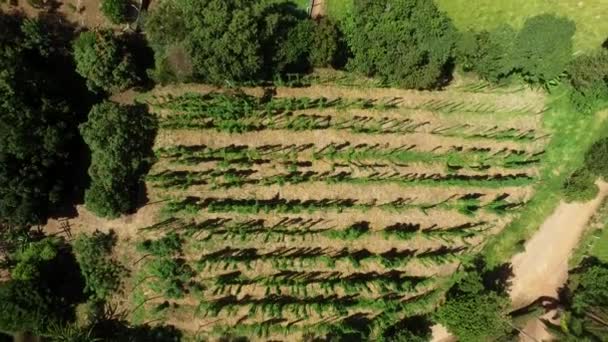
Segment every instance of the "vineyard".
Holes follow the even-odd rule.
[[[156,92],[145,100],[159,117],[160,130],[155,144],[156,162],[146,179],[149,201],[163,204],[156,224],[138,230],[136,274],[133,294],[136,321],[162,321],[198,336],[236,335],[261,339],[296,340],[306,336],[363,331],[373,337],[403,320],[432,311],[440,301],[461,260],[470,260],[488,238],[504,229],[530,200],[539,177],[545,147],[551,135],[540,126],[545,99],[534,91],[519,89],[498,91],[475,85],[438,92],[424,92],[315,86],[300,89],[278,88],[274,94],[257,89],[233,91]]]

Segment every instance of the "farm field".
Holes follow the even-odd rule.
[[[204,336],[230,334],[277,340],[364,328],[374,336],[403,319],[432,311],[441,299],[457,266],[481,251],[487,238],[500,232],[518,216],[533,196],[551,133],[541,127],[546,98],[539,92],[519,89],[489,89],[480,83],[440,92],[422,92],[385,89],[358,89],[319,85],[306,88],[278,88],[275,97],[265,96],[261,89],[247,89],[243,92],[213,92],[208,88],[158,89],[146,100],[160,118],[160,129],[155,146],[157,161],[147,177],[147,194],[151,203],[163,202],[155,225],[140,228],[137,235],[138,260],[133,293],[135,321],[163,321],[187,332]]]

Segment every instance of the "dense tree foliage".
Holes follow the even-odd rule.
[[[205,0],[196,2],[183,0],[170,1],[166,0],[159,3],[146,19],[146,34],[155,51],[157,66],[154,75],[156,79],[162,82],[191,79],[218,84],[234,81],[239,82],[267,79],[282,73],[306,71],[310,64],[310,52],[313,42],[315,25],[306,17],[306,13],[296,8],[290,1]]]
[[[114,238],[112,234],[105,234],[97,231],[91,235],[84,234],[79,236],[74,242],[74,252],[86,284],[85,291],[90,294],[91,299],[102,300],[107,298],[119,289],[124,271],[120,264],[111,258],[111,254],[114,243]]]
[[[564,196],[567,201],[586,201],[595,197],[599,191],[598,187],[594,183],[599,178],[604,180],[608,180],[608,138],[602,138],[594,143],[585,154],[583,166],[573,173],[565,182],[563,186],[563,192]]]
[[[419,0],[396,1],[392,0],[357,0],[345,27],[345,35],[353,56],[347,66],[352,70],[370,76],[376,76],[388,83],[407,88],[419,88],[423,89],[434,88],[442,84],[449,73],[450,62],[456,38],[456,31],[451,21],[444,13],[440,12],[432,1]]]
[[[572,38],[576,30],[575,23],[569,19],[556,17],[556,15],[544,14],[527,19],[522,29],[518,34],[516,38],[513,53],[513,58],[514,62],[524,79],[532,83],[545,83],[555,79],[565,70],[568,63],[571,59],[573,46]]]
[[[595,53],[577,56],[570,64],[567,70],[572,88],[571,99],[576,108],[585,113],[590,113],[598,109],[608,101],[608,50],[603,49]]]
[[[345,47],[343,46],[341,34],[337,25],[331,20],[327,18],[322,18],[316,22],[315,29],[312,35],[312,45],[310,49],[310,62],[313,66],[322,67],[332,66],[336,67],[343,63],[343,56]]]
[[[93,91],[103,91],[111,93],[121,91],[136,84],[139,80],[133,60],[127,49],[126,44],[110,30],[101,30],[97,31],[82,32],[74,44],[74,56],[76,63],[76,71],[86,79],[88,88]]]
[[[74,114],[72,101],[83,100],[75,89],[79,83],[70,77],[70,72],[64,69],[68,51],[63,49],[64,37],[57,37],[55,31],[37,20],[24,20],[16,16],[10,16],[0,12],[0,69],[0,225],[12,232],[23,231],[14,229],[43,223],[49,212],[60,200],[66,187],[65,180],[69,174],[69,154],[77,144],[74,139],[77,135],[76,127],[78,118]]]
[[[459,41],[457,50],[458,52],[458,58],[464,71],[472,71],[478,74],[482,78],[494,83],[498,83],[509,77],[513,72],[515,67],[511,58],[514,41],[517,33],[514,29],[506,25],[502,25],[491,31],[483,31],[478,33],[470,32],[465,32]]]
[[[473,342],[477,341],[481,342],[495,339],[504,336],[512,330],[509,324],[508,309],[511,302],[505,293],[486,288],[481,275],[474,271],[469,271],[455,286],[449,293],[445,304],[439,308],[436,314],[436,320],[448,328],[450,332],[457,336],[459,340]]]
[[[75,305],[82,300],[83,282],[74,259],[67,245],[61,240],[54,238],[46,238],[39,241],[29,243],[16,252],[11,258],[13,263],[10,280],[0,283],[0,330],[7,331],[28,331],[38,334],[45,333],[51,325],[60,323],[72,319]]]
[[[105,17],[113,23],[118,24],[123,23],[127,21],[127,13],[129,4],[128,0],[102,0],[100,8]]]
[[[89,171],[91,183],[85,194],[85,203],[88,209],[100,216],[113,217],[129,212],[135,208],[138,197],[138,189],[142,177],[147,171],[151,162],[152,152],[151,148],[154,140],[157,125],[155,117],[148,113],[144,106],[124,106],[109,102],[104,102],[93,107],[90,112],[88,121],[80,126],[80,131],[92,154],[92,159]]]
[[[586,260],[578,271],[570,275],[569,285],[573,290],[571,302],[567,303],[566,310],[562,316],[562,320],[559,325],[554,325],[548,322],[546,323],[552,328],[551,331],[560,341],[573,341],[596,342],[608,340],[608,265],[598,263],[594,260]]]

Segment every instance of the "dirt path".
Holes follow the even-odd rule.
[[[319,18],[325,16],[325,1],[323,0],[313,0],[312,3],[311,17],[314,19]]]
[[[580,237],[585,229],[587,223],[601,203],[603,198],[608,194],[608,183],[597,183],[600,187],[600,192],[596,198],[586,203],[561,203],[555,211],[543,224],[535,235],[525,244],[525,251],[513,257],[512,262],[514,275],[510,295],[515,309],[525,306],[542,296],[557,297],[557,290],[566,282],[568,275],[568,260],[572,250],[576,247]]]

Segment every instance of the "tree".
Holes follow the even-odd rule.
[[[92,154],[92,158],[89,173],[91,180],[90,188],[85,192],[85,206],[98,215],[105,217],[114,217],[129,212],[135,208],[137,199],[137,191],[143,176],[148,170],[153,155],[152,146],[156,132],[157,124],[155,117],[149,114],[144,106],[124,106],[109,102],[104,102],[93,107],[89,114],[89,120],[80,126],[80,131]]]
[[[48,238],[31,243],[20,251],[18,251],[14,257],[16,264],[13,269],[11,274],[12,278],[17,280],[28,281],[36,279],[40,277],[40,271],[43,267],[44,264],[54,260],[57,256],[60,243],[57,239]]]
[[[114,24],[119,24],[127,22],[127,13],[129,4],[127,0],[102,0],[101,5],[101,10],[105,17],[109,20]]]
[[[462,35],[457,48],[459,61],[465,71],[472,71],[478,74],[482,78],[494,83],[498,83],[507,78],[513,73],[515,66],[512,59],[514,39],[517,33],[514,29],[506,25],[502,25],[491,31],[483,31],[479,33],[470,32],[466,32]]]
[[[513,54],[514,63],[526,81],[533,83],[545,84],[550,81],[555,79],[565,71],[567,65],[571,58],[573,49],[572,38],[576,30],[576,26],[573,21],[550,14],[543,14],[527,19],[522,29],[518,34],[516,38]]]
[[[437,87],[444,83],[449,71],[452,53],[456,40],[456,30],[448,17],[438,10],[434,2],[425,0],[407,0],[403,1],[387,0],[358,0],[345,25],[345,34],[348,45],[353,55],[347,66],[351,70],[370,76],[377,76],[387,83],[406,88],[428,89]]]
[[[101,90],[107,92],[112,93],[121,91],[136,84],[140,80],[136,73],[131,55],[127,50],[125,43],[115,36],[111,30],[100,30],[81,33],[74,43],[74,56],[76,63],[76,71],[87,80],[87,85],[91,91],[97,91]]]
[[[312,45],[310,49],[310,61],[312,65],[320,67],[336,66],[336,65],[340,64],[339,58],[341,46],[340,47],[341,36],[337,25],[333,21],[324,17],[317,21],[314,32],[312,34]]]
[[[36,20],[26,20],[0,12],[0,29],[3,33],[0,38],[0,226],[6,227],[6,231],[23,237],[29,226],[44,223],[50,210],[58,204],[64,192],[70,164],[70,153],[73,147],[79,145],[75,142],[77,117],[73,109],[76,99],[67,96],[67,90],[74,90],[74,84],[69,84],[64,87],[56,87],[69,77],[62,73],[64,65],[59,65],[63,60],[62,40],[54,36],[52,30]],[[13,239],[3,235],[2,239],[6,241]],[[83,100],[77,96],[78,102]]]
[[[595,183],[596,177],[586,168],[581,168],[569,176],[566,180],[563,186],[563,193],[566,201],[571,202],[575,201],[580,202],[586,202],[596,197],[599,192],[599,189]]]
[[[150,12],[145,24],[146,34],[155,52],[157,66],[153,76],[163,81],[187,80],[191,79],[218,84],[229,82],[242,82],[268,79],[277,74],[294,71],[301,71],[307,68],[312,26],[304,13],[289,2],[282,1],[209,0],[199,1],[177,0],[166,0],[161,2]]]
[[[608,138],[602,138],[594,143],[588,150],[585,155],[585,166],[593,176],[603,178],[604,180],[608,180]]]
[[[567,71],[572,88],[571,99],[576,108],[586,113],[591,113],[599,108],[608,101],[608,50],[603,49],[595,53],[591,54],[578,55],[569,65]]]
[[[86,284],[85,289],[90,295],[92,299],[99,300],[104,300],[119,289],[121,283],[121,279],[125,272],[124,268],[117,262],[111,259],[111,255],[114,242],[114,238],[112,234],[105,234],[97,231],[91,235],[81,234],[75,241],[73,246],[77,261],[79,265]]]
[[[446,301],[438,310],[435,315],[436,320],[445,326],[462,341],[481,342],[495,339],[503,336],[512,331],[508,314],[510,300],[505,293],[487,289],[483,282],[484,277],[476,271],[468,271],[449,292]]]

